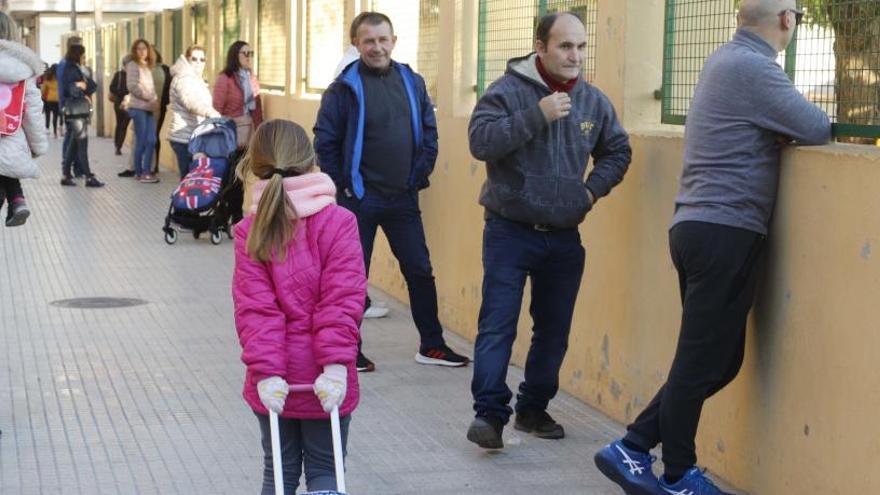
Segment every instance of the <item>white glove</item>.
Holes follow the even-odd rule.
[[[260,399],[263,404],[266,408],[279,414],[283,411],[285,402],[289,389],[287,382],[282,378],[278,376],[272,376],[258,382],[257,387]]]
[[[324,372],[317,379],[314,385],[315,392],[318,397],[325,412],[331,412],[334,407],[340,406],[343,402],[346,394],[347,386],[347,378],[348,372],[346,366],[339,364],[330,364],[324,366]]]

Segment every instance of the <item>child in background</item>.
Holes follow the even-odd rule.
[[[39,177],[39,169],[34,157],[44,154],[48,148],[48,138],[41,119],[42,104],[40,91],[36,85],[36,78],[42,71],[43,63],[35,53],[18,42],[18,29],[14,22],[7,14],[0,12],[0,207],[7,202],[6,227],[12,227],[24,224],[30,214],[19,179]]]
[[[260,179],[254,186],[251,211],[235,228],[235,265],[232,286],[236,326],[243,350],[241,358],[247,367],[243,397],[259,419],[264,453],[263,495],[274,495],[274,485],[268,408],[278,413],[285,488],[285,493],[295,494],[304,466],[308,491],[335,490],[336,485],[329,411],[338,405],[342,426],[343,451],[346,443],[350,415],[358,404],[359,392],[355,363],[358,350],[359,325],[366,295],[366,277],[356,218],[351,212],[335,204],[336,189],[330,177],[317,171],[314,149],[304,129],[291,121],[271,120],[259,126],[237,171],[242,182],[251,174]],[[288,394],[288,384],[314,384],[315,394]]]

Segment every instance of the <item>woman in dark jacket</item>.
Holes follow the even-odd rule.
[[[75,182],[71,176],[71,168],[75,160],[81,165],[83,173],[87,178],[85,185],[89,187],[102,187],[104,184],[98,180],[90,170],[88,159],[88,126],[90,119],[90,112],[71,115],[63,110],[67,118],[67,132],[70,136],[70,144],[64,157],[63,164],[63,177],[60,183],[65,186],[74,186]],[[90,102],[91,96],[95,93],[97,86],[90,76],[90,72],[81,65],[84,57],[85,49],[82,45],[71,45],[65,57],[67,64],[60,86],[63,96],[65,108],[72,108],[84,98]]]

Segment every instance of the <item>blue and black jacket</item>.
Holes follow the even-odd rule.
[[[324,93],[314,129],[316,153],[321,170],[332,178],[341,194],[348,192],[359,199],[363,198],[365,190],[360,168],[365,123],[364,112],[365,107],[363,83],[359,73],[360,59],[348,65]],[[412,165],[408,185],[411,190],[420,190],[429,187],[429,177],[433,170],[438,152],[438,136],[433,104],[428,96],[424,79],[407,65],[392,61],[392,67],[400,73],[409,102],[414,141]]]

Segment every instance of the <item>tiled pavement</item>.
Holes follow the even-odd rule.
[[[257,422],[240,397],[243,369],[233,324],[229,285],[232,261],[231,241],[218,246],[183,235],[175,246],[166,246],[160,230],[175,177],[164,171],[159,185],[142,185],[115,175],[122,160],[113,156],[110,140],[91,138],[92,167],[107,184],[104,189],[62,188],[58,183],[61,140],[54,141],[50,155],[42,159],[44,178],[24,183],[33,214],[25,227],[0,231],[0,494],[258,494],[262,464]],[[506,432],[508,447],[499,453],[485,453],[466,441],[464,434],[470,419],[469,369],[442,369],[415,365],[416,334],[406,308],[390,301],[391,317],[365,323],[365,350],[378,364],[378,372],[362,375],[362,402],[352,421],[347,473],[350,494],[618,494],[593,467],[591,455],[623,429],[564,393],[553,402],[551,412],[568,430],[564,441],[543,441]],[[49,305],[54,300],[95,296],[141,298],[148,304],[120,309],[73,309]],[[463,340],[450,336],[451,345],[464,352],[471,348]],[[511,383],[522,377],[519,370],[510,370]]]

